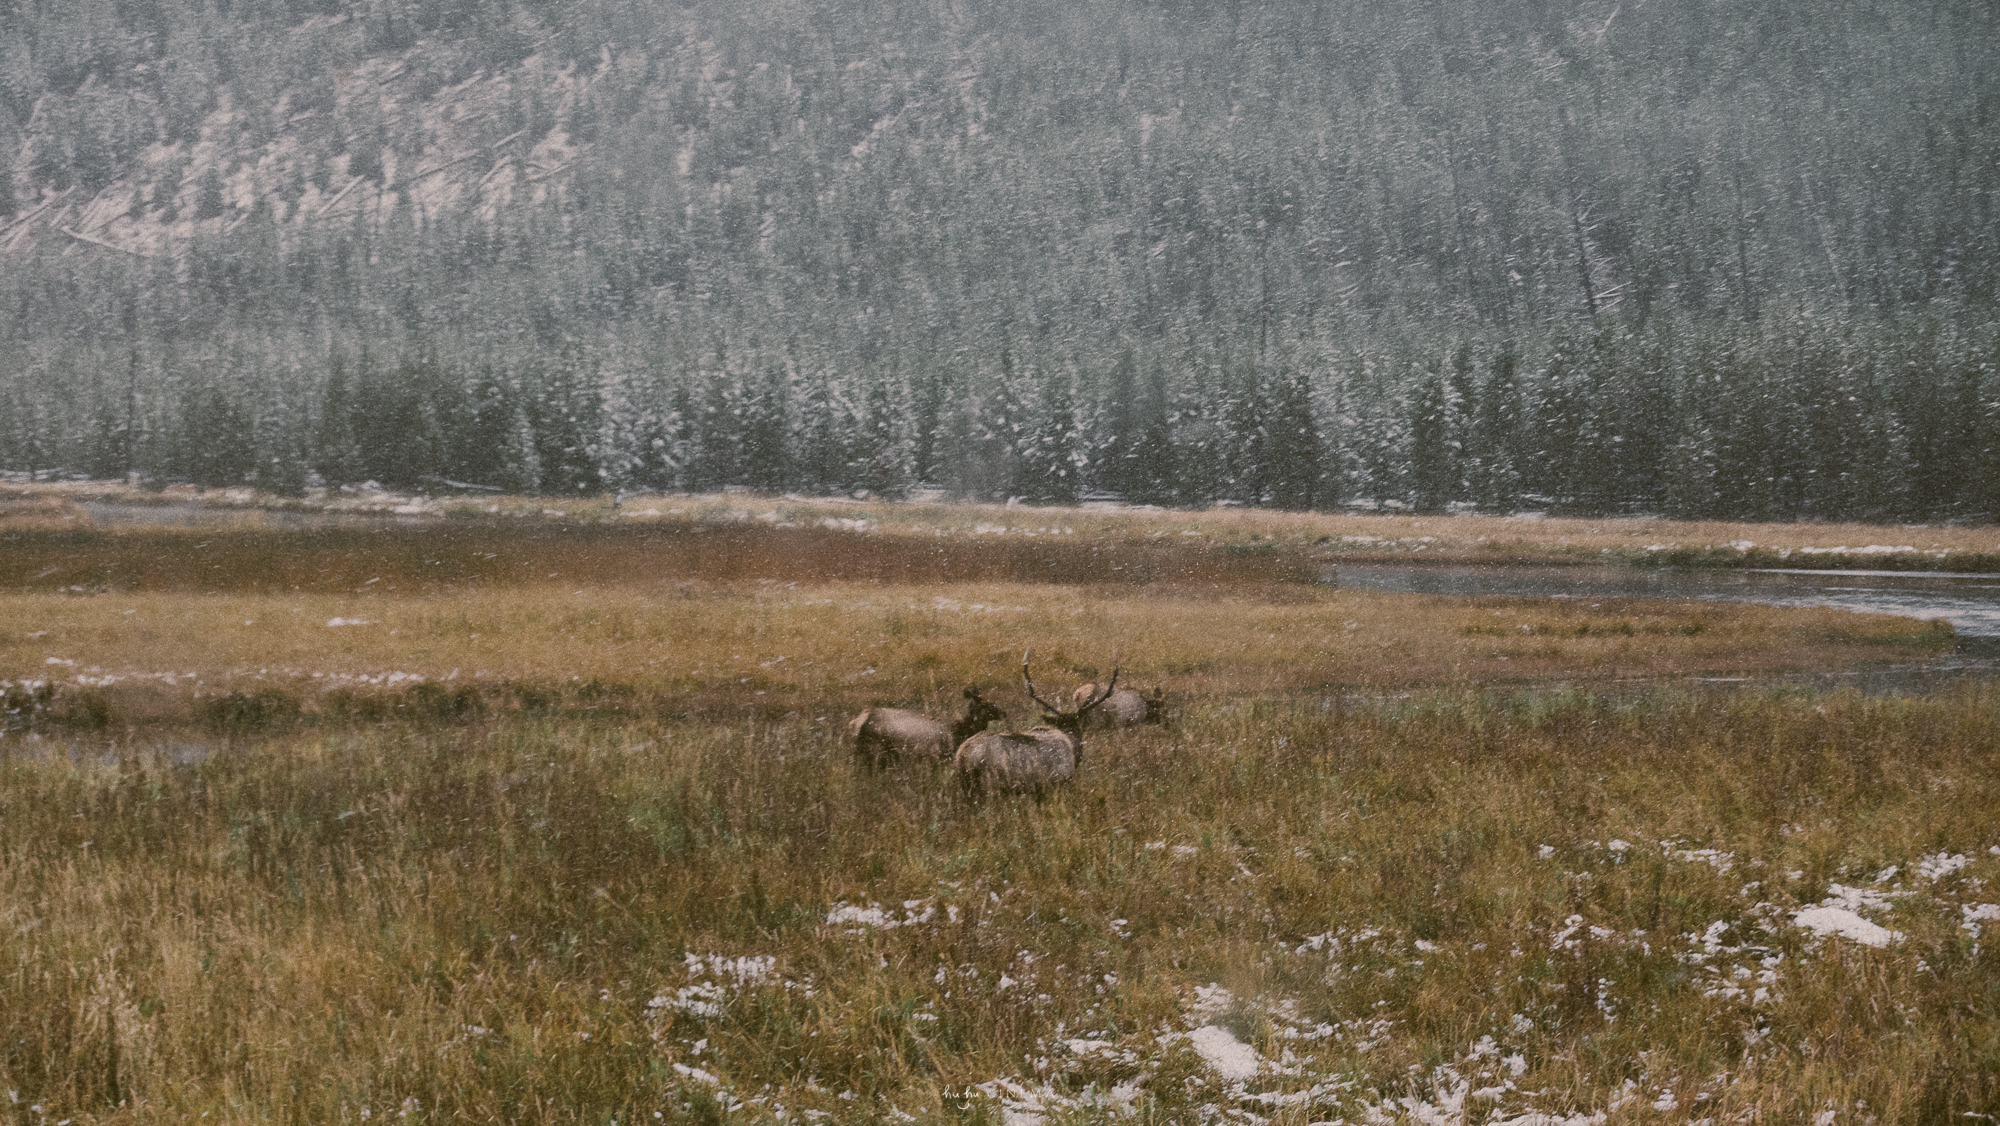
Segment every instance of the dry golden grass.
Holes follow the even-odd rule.
[[[1222,588],[1031,585],[720,584],[661,581],[635,589],[534,586],[407,595],[384,584],[345,594],[1,595],[0,680],[59,682],[71,715],[87,704],[96,726],[190,719],[231,694],[278,693],[283,714],[352,708],[358,695],[403,699],[413,686],[477,694],[479,707],[513,707],[523,698],[609,708],[718,716],[854,710],[872,703],[913,703],[947,710],[963,684],[994,686],[1023,723],[1033,717],[1015,679],[1022,648],[1034,646],[1046,683],[1066,687],[1106,671],[1115,646],[1131,683],[1166,689],[1173,700],[1259,696],[1337,696],[1434,686],[1752,675],[1913,662],[1950,647],[1950,633],[1909,619],[1716,603],[1447,598],[1261,584]]]
[[[13,707],[0,755],[0,1122],[992,1122],[1034,1111],[1046,1122],[1500,1121],[1543,1111],[1564,1122],[1941,1121],[2000,1113],[2000,975],[1985,910],[2000,880],[2000,701],[1979,687],[1930,701],[1797,693],[1687,694],[1673,678],[1914,662],[1950,638],[1910,620],[1712,603],[1441,598],[1333,590],[1301,581],[1283,554],[1072,533],[951,537],[751,526],[588,527],[549,520],[397,530],[115,532],[12,528],[0,538],[0,673]],[[1026,723],[1015,670],[1028,643],[1050,687],[1102,673],[1116,644],[1132,682],[1169,690],[1171,724],[1088,737],[1078,783],[1047,800],[962,801],[938,767],[860,770],[842,739],[846,716],[872,702],[952,709],[963,683],[982,683]],[[1903,936],[1878,949],[1801,928],[1797,911],[1842,903]],[[1593,688],[1637,676],[1658,689],[1612,699]]]
[[[1482,700],[1449,694],[1345,712],[1251,700],[1205,704],[1175,724],[1091,739],[1077,786],[1047,801],[960,802],[935,771],[858,771],[831,722],[534,721],[362,727],[234,744],[186,766],[138,746],[77,743],[84,760],[14,758],[0,769],[0,1081],[23,1100],[4,1111],[17,1121],[367,1121],[617,1122],[988,1121],[1038,1105],[1052,1122],[1118,1120],[1090,1106],[1128,1103],[1141,1122],[1194,1123],[1237,1109],[1276,1123],[1611,1114],[1610,1121],[1942,1121],[2000,1110],[1995,948],[1966,925],[2000,876],[1990,812],[2000,800],[2000,714],[1990,693],[1934,701],[1663,695],[1612,707],[1584,696]],[[1814,935],[1791,918],[1853,887],[1877,897],[1867,916],[1903,935],[1881,949]]]

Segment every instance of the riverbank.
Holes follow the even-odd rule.
[[[289,528],[453,521],[582,525],[668,523],[834,528],[870,535],[962,539],[1014,538],[1120,542],[1174,540],[1246,551],[1293,552],[1314,560],[1337,562],[1563,565],[1591,563],[1666,569],[1872,570],[1949,573],[2000,573],[2000,528],[1988,525],[1904,525],[1694,522],[1642,517],[1575,518],[1528,512],[1513,515],[1289,512],[1239,508],[1181,510],[1094,503],[1061,508],[951,502],[927,493],[907,501],[730,493],[549,498],[467,493],[421,496],[364,490],[309,490],[300,497],[281,497],[248,489],[142,488],[117,482],[83,481],[0,484],[0,534],[9,529],[187,527]]]

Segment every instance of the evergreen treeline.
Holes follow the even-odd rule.
[[[1942,519],[1998,516],[2000,224],[2000,11],[1984,1],[1714,4],[1701,0],[1421,3],[842,0],[809,5],[493,0],[0,0],[0,257],[0,468],[301,488],[309,480],[549,491],[726,485],[893,493],[921,481],[970,495],[1059,501],[1098,488],[1157,503],[1528,505],[1700,515]]]

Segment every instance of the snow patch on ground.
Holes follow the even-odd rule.
[[[1821,906],[1802,910],[1794,914],[1793,920],[1796,925],[1822,937],[1837,936],[1874,947],[1885,947],[1901,939],[1901,934],[1868,921],[1852,910],[1843,907]]]
[[[1255,1078],[1264,1067],[1264,1061],[1255,1049],[1239,1040],[1227,1029],[1214,1025],[1204,1025],[1186,1034],[1191,1047],[1218,1075],[1227,1080],[1242,1081]]]
[[[843,927],[849,935],[863,934],[872,929],[888,929],[930,922],[936,915],[936,905],[930,901],[913,899],[904,901],[900,918],[891,910],[886,910],[879,904],[872,903],[865,907],[840,902],[835,904],[826,918],[826,925]]]
[[[1962,904],[1960,908],[1962,917],[1961,927],[1976,939],[1980,937],[1982,930],[1981,924],[1986,921],[2000,921],[2000,904],[1980,903],[1982,904]]]
[[[1809,555],[1825,554],[1834,555],[1872,555],[1915,554],[1920,550],[1913,545],[1899,545],[1895,546],[1871,544],[1858,547],[1839,546],[1825,547],[1803,547],[1796,549],[1798,553]]]
[[[1920,858],[1917,866],[1918,876],[1929,883],[1964,869],[1971,863],[1971,859],[1963,854],[1953,854],[1942,851]]]

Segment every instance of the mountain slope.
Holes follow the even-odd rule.
[[[635,438],[698,449],[696,414],[722,430],[695,477],[853,485],[849,470],[797,476],[797,462],[860,457],[800,453],[766,473],[741,432],[764,409],[793,448],[866,429],[871,394],[897,419],[898,474],[938,480],[944,464],[990,464],[961,484],[992,493],[1055,473],[1055,494],[1152,475],[1174,497],[1399,496],[1418,504],[1476,498],[1481,470],[1446,416],[1518,418],[1592,450],[1646,421],[1643,464],[1586,490],[1583,470],[1521,488],[1551,498],[1609,492],[1618,506],[1663,504],[1694,464],[1710,474],[1777,411],[1859,381],[1862,426],[1892,458],[1935,460],[1908,434],[1930,391],[1899,390],[1914,355],[1984,369],[2000,272],[1999,28],[1990,5],[1615,3],[1334,4],[1058,3],[592,4],[96,0],[60,5],[14,0],[0,40],[0,143],[18,156],[0,194],[4,367],[21,418],[5,460],[186,475],[192,403],[228,401],[289,460],[319,474],[333,370],[429,370],[455,403],[504,387],[526,430],[560,415],[612,480],[651,457]],[[1204,443],[1287,445],[1295,425],[1310,431],[1314,484],[1276,487]],[[1844,512],[1903,511],[1850,481],[1830,503]],[[1576,402],[1640,380],[1653,407]],[[1700,372],[1725,373],[1744,401],[1698,392]],[[1772,506],[1813,512],[1812,488],[1785,486]],[[1801,366],[1801,334],[1833,349],[1828,365]],[[77,452],[120,429],[117,457]],[[1131,468],[1149,426],[1158,465]],[[549,370],[587,390],[553,392]]]

